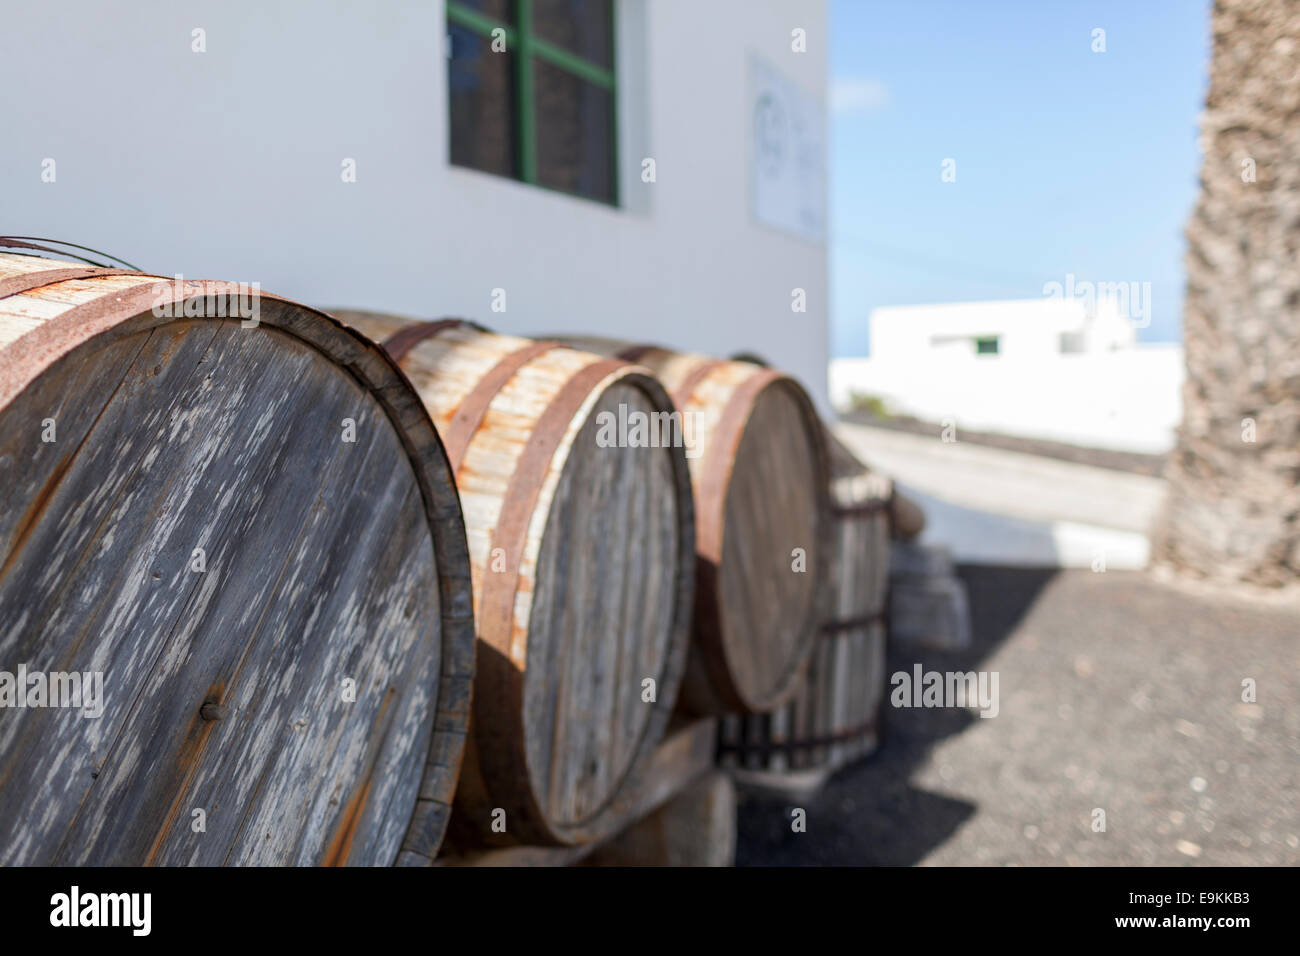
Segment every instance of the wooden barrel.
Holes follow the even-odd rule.
[[[701,715],[768,712],[790,696],[811,650],[820,619],[827,540],[826,453],[822,426],[807,392],[788,376],[756,364],[588,337],[573,337],[565,340],[594,352],[626,358],[648,367],[663,382],[694,431],[688,456],[696,502],[698,576],[694,639],[681,699],[684,711]]]
[[[816,783],[830,771],[874,750],[878,742],[881,710],[886,686],[886,609],[889,581],[891,481],[864,467],[829,431],[827,437],[830,454],[833,543],[830,571],[831,586],[820,635],[806,672],[792,700],[768,714],[724,717],[720,725],[720,765],[750,772],[753,782],[781,784],[768,775],[800,775],[807,770],[809,783]]]
[[[338,315],[387,347],[414,384],[446,442],[457,476],[469,536],[479,640],[472,741],[457,796],[451,841],[464,847],[509,843],[578,844],[602,837],[617,820],[620,797],[639,785],[639,771],[666,727],[685,663],[694,585],[693,509],[684,448],[620,440],[620,430],[604,426],[672,413],[663,387],[641,368],[558,345],[498,334],[461,320],[426,322],[342,311]]]
[[[467,545],[451,472],[429,417],[383,352],[323,313],[230,283],[184,282],[21,255],[0,254],[0,760],[0,864],[414,864],[430,862],[442,838],[466,734],[473,667],[473,629]]]
[[[910,541],[918,537],[925,527],[925,514],[918,504],[891,485],[890,491],[888,519],[894,539]],[[846,468],[851,472],[855,469],[866,469],[849,449],[828,433],[828,438],[832,446],[832,460],[838,455],[842,472]],[[763,356],[747,351],[732,355],[734,361],[746,362],[767,368],[770,364]]]

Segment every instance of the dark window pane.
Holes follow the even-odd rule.
[[[449,6],[458,6],[472,10],[508,24],[514,24],[513,11],[515,5],[514,0],[454,0],[454,2],[449,2]]]
[[[533,0],[533,31],[541,38],[607,68],[612,68],[613,53],[612,30],[613,21],[611,0]]]
[[[539,59],[535,64],[538,181],[543,185],[582,196],[609,202],[614,202],[614,179],[612,137],[613,104],[611,93]]]
[[[511,177],[516,176],[514,133],[513,129],[512,54],[492,52],[489,38],[450,23],[448,29],[451,51],[449,62],[450,150],[452,163]]]

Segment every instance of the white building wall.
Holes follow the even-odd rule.
[[[513,332],[583,331],[721,353],[744,349],[767,355],[802,378],[825,410],[828,347],[826,246],[760,226],[751,218],[748,188],[750,145],[747,62],[756,52],[805,90],[825,100],[827,19],[824,0],[709,0],[621,0],[618,47],[621,190],[626,208],[616,209],[448,165],[444,8],[435,0],[358,3],[341,0],[73,2],[21,5],[7,12],[0,48],[5,148],[0,151],[0,230],[83,242],[160,273],[247,281],[306,302],[433,315],[460,314]],[[640,182],[641,157],[656,158],[657,183]],[[791,51],[791,29],[807,30],[807,53]],[[791,289],[807,291],[807,313],[791,312]],[[357,183],[340,181],[343,158],[356,159]],[[191,52],[191,30],[206,30],[207,53]],[[489,311],[496,287],[507,290],[505,315]],[[41,182],[43,159],[56,160],[56,182]]]
[[[1045,360],[1059,354],[1060,334],[1083,328],[1086,320],[1085,305],[1080,299],[998,301],[877,308],[870,316],[870,347],[872,355],[906,362],[928,360],[937,350],[959,355],[974,355],[973,338],[995,336],[1000,340],[998,356],[981,356],[980,361]],[[935,339],[951,339],[961,343],[963,348],[936,347]]]
[[[1161,453],[1170,449],[1180,419],[1184,367],[1180,345],[1136,344],[1133,324],[1103,301],[1092,314],[1080,299],[1033,299],[882,308],[871,313],[871,358],[835,359],[831,364],[831,400],[837,409],[850,409],[856,396],[880,398],[889,411],[933,422],[953,421],[958,427],[1130,451]],[[1061,354],[1061,334],[1082,332],[1087,351],[1077,354]],[[976,354],[974,339],[997,336],[998,354]]]
[[[1049,361],[987,361],[983,358],[952,360],[936,357],[917,363],[902,363],[885,357],[834,359],[830,366],[831,399],[836,408],[849,409],[855,394],[880,398],[892,413],[912,416],[931,422],[954,421],[959,431],[964,428],[1134,452],[1163,453],[1171,449],[1181,416],[1181,393],[1185,370],[1181,346],[1174,344],[1147,344],[1134,349],[1056,357]]]

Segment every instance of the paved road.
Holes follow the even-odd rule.
[[[866,462],[889,475],[925,509],[928,523],[922,541],[947,546],[958,560],[974,563],[1034,566],[1091,567],[1100,554],[1109,569],[1145,567],[1149,554],[1148,531],[1167,494],[1164,479],[957,441],[946,443],[937,438],[854,424],[839,424],[835,432]]]
[[[788,801],[746,796],[741,804],[738,864],[1053,865],[1300,864],[1300,609],[1205,601],[1136,573],[963,567],[972,603],[975,644],[961,654],[891,654],[891,672],[911,668],[915,660],[934,670],[996,670],[999,674],[1000,714],[985,720],[966,710],[889,709],[886,746],[877,755],[840,773],[808,805],[808,832],[791,833]],[[1241,702],[1243,677],[1257,680],[1257,703]],[[1093,809],[1106,812],[1106,832],[1092,832]]]

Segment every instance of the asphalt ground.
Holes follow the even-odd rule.
[[[885,742],[876,754],[837,773],[817,795],[801,801],[742,792],[736,865],[1296,865],[1300,854],[1300,609],[1204,595],[1158,582],[1145,573],[965,566],[959,570],[969,592],[974,636],[971,648],[954,654],[891,648],[889,672],[908,671],[919,661],[927,671],[997,671],[1000,713],[990,719],[964,708],[886,708]],[[793,832],[794,806],[806,809],[806,832]],[[1256,702],[1243,702],[1243,679],[1255,680]],[[1105,832],[1093,829],[1098,809],[1105,811]]]

